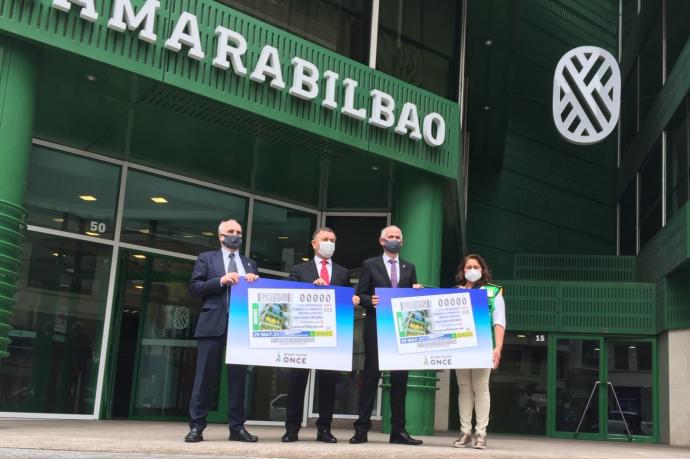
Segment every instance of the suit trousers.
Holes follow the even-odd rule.
[[[206,419],[210,406],[210,396],[219,385],[218,378],[226,344],[226,335],[218,337],[209,337],[197,338],[197,357],[195,378],[189,408],[190,418],[189,425],[203,430],[207,426]],[[228,395],[228,419],[230,431],[237,431],[244,427],[245,420],[245,406],[244,402],[246,374],[246,365],[227,365]]]
[[[309,372],[309,369],[295,369],[290,370],[288,398],[286,421],[286,431],[292,433],[296,433],[300,430],[303,414],[304,401]],[[318,388],[319,416],[316,422],[317,429],[330,431],[332,422],[335,400],[335,386],[337,375],[337,371],[317,370],[318,380]]]
[[[360,394],[358,409],[358,418],[354,423],[355,432],[367,433],[371,427],[371,415],[374,407],[381,372],[379,369],[377,339],[375,327],[366,327],[371,324],[365,323],[364,337],[365,351],[365,358],[362,387]],[[400,433],[405,431],[405,405],[408,375],[408,371],[390,371],[390,381],[391,433]]]

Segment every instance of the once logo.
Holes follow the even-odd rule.
[[[606,50],[591,46],[583,46],[571,50],[560,59],[555,71],[553,89],[553,118],[558,131],[566,140],[578,144],[592,144],[600,141],[607,137],[617,125],[620,107],[621,80],[619,67],[614,57]]]

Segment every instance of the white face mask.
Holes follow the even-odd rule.
[[[481,279],[482,275],[481,271],[478,269],[473,268],[466,271],[465,270],[464,276],[467,281],[472,282],[476,282]]]
[[[318,255],[322,258],[326,259],[330,259],[333,255],[335,250],[335,242],[327,241],[320,241],[319,244]]]

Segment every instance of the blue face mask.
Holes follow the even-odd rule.
[[[242,236],[236,235],[231,235],[223,234],[223,239],[221,242],[225,247],[231,250],[237,250],[242,244]]]
[[[390,253],[397,253],[400,251],[402,243],[398,240],[390,240],[386,239],[383,246],[386,251]]]

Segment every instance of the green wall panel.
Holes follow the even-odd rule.
[[[664,322],[663,329],[673,329],[690,328],[690,271],[684,271],[667,276],[662,282],[663,286],[659,289],[662,291],[661,299],[663,302],[660,309],[663,311],[662,315]]]
[[[527,254],[515,254],[515,279],[559,281],[628,282],[635,282],[635,256],[607,256],[585,255],[549,255]]]
[[[73,5],[68,14],[51,7],[51,0],[22,1],[7,0],[0,3],[0,29],[40,43],[84,56],[160,81],[236,108],[258,118],[239,115],[261,124],[261,117],[294,129],[282,137],[295,137],[295,128],[344,145],[357,148],[451,178],[457,178],[459,159],[459,108],[458,104],[379,73],[363,65],[250,17],[212,0],[163,0],[158,10],[155,31],[159,37],[153,45],[137,39],[137,32],[117,32],[107,28],[113,0],[97,1],[98,19],[92,23],[79,17],[79,7]],[[297,56],[312,62],[323,72],[329,69],[341,75],[337,87],[339,109],[332,111],[321,107],[321,96],[308,102],[291,96],[287,90],[275,90],[266,83],[255,83],[246,76],[236,76],[232,70],[224,71],[211,66],[215,53],[215,28],[219,24],[241,33],[247,39],[248,49],[243,60],[250,73],[264,45],[269,44],[279,49],[283,78],[289,88],[292,78],[291,58]],[[375,83],[385,85],[382,89],[394,96],[399,107],[408,101],[416,103],[421,118],[433,111],[440,113],[446,121],[446,140],[440,147],[432,148],[423,141],[417,141],[395,134],[391,128],[385,130],[370,126],[367,122],[344,117],[340,112],[344,91],[342,80],[348,77],[358,81],[356,107],[364,107],[370,112],[370,91]],[[186,46],[178,53],[167,50],[162,46],[183,10],[195,14],[199,23],[201,43],[206,56],[200,61],[188,58]],[[265,130],[280,130],[275,124],[268,123]],[[320,94],[324,93],[325,82],[320,79]],[[136,7],[144,2],[135,0]],[[330,147],[321,142],[323,148]]]
[[[642,249],[638,255],[637,266],[638,281],[655,282],[682,266],[690,264],[690,203],[686,203],[671,219]]]
[[[566,282],[506,281],[495,282],[505,287],[507,325],[510,329],[525,331],[545,331],[583,333],[631,334],[656,334],[656,306],[655,285],[647,283]]]

